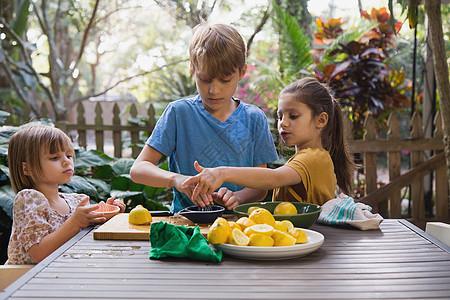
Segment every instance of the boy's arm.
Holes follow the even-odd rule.
[[[161,158],[163,154],[152,147],[145,145],[143,149],[139,155],[136,159],[130,171],[130,177],[134,182],[154,187],[172,187],[171,182],[173,182],[175,176],[179,174],[164,170],[155,165]]]

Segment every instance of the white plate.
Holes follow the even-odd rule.
[[[280,260],[301,257],[313,252],[319,248],[324,243],[324,236],[320,233],[312,230],[301,228],[306,234],[308,238],[308,242],[303,244],[298,244],[291,246],[267,247],[244,246],[240,246],[228,244],[218,244],[214,245],[215,248],[222,250],[225,254],[239,258],[255,260]]]

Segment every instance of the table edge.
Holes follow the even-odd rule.
[[[35,265],[32,269],[27,272],[10,285],[0,292],[0,300],[5,299],[9,297],[31,279],[38,273],[68,249],[92,230],[95,228],[92,226],[84,228],[73,237],[39,263]]]
[[[398,219],[398,222],[406,227],[407,227],[424,238],[432,243],[444,251],[450,254],[450,246],[447,245],[441,241],[416,226],[412,223],[405,219]]]

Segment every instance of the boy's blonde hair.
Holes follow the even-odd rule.
[[[46,153],[56,153],[60,151],[71,151],[74,155],[74,149],[70,138],[61,130],[57,128],[45,125],[34,125],[24,128],[15,133],[10,139],[8,149],[8,160],[11,184],[16,193],[21,190],[34,187],[36,182],[44,177],[40,162],[40,157]],[[24,173],[24,162],[31,171],[30,177]]]
[[[237,68],[240,73],[246,64],[246,45],[241,35],[231,26],[223,24],[216,24],[212,25],[202,22],[193,29],[193,37],[190,43],[189,50],[191,66],[193,72],[200,70],[212,78],[216,78],[219,76],[228,76],[235,72]]]

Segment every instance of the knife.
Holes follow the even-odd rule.
[[[174,214],[173,212],[167,211],[150,211],[150,214],[153,216],[173,216]]]

